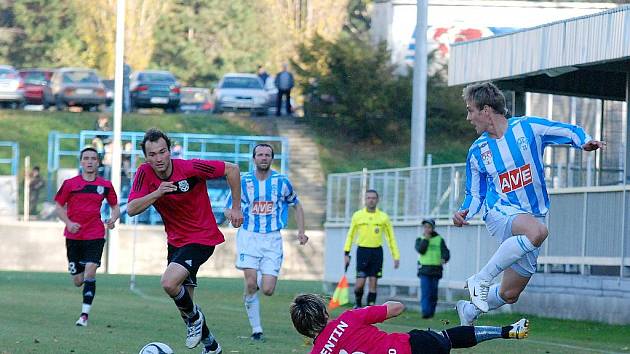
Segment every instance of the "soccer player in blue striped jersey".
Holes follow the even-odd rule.
[[[264,295],[271,296],[275,289],[283,258],[282,238],[279,231],[287,226],[288,206],[295,207],[295,217],[298,230],[298,239],[301,245],[307,244],[308,238],[305,234],[304,219],[304,212],[291,183],[287,177],[271,169],[274,156],[273,147],[268,144],[258,144],[253,151],[253,158],[256,167],[255,171],[244,174],[241,178],[241,185],[242,189],[241,202],[244,217],[244,221],[237,234],[236,267],[244,271],[245,286],[244,303],[252,331],[251,339],[257,341],[264,341],[263,332],[260,316],[260,304],[257,291],[261,288]],[[232,202],[230,197],[226,211],[226,216],[229,221]]]
[[[549,208],[549,199],[546,188],[542,158],[544,148],[549,145],[564,144],[586,151],[593,151],[603,147],[605,143],[591,138],[581,127],[536,117],[523,116],[506,119],[505,96],[493,83],[482,83],[467,86],[462,93],[468,110],[467,118],[480,136],[469,149],[466,170],[466,194],[463,204],[453,216],[453,224],[458,227],[468,224],[468,220],[481,210],[488,230],[501,244],[489,261],[480,271],[466,281],[472,301],[458,301],[456,308],[462,325],[471,325],[480,313],[499,308],[507,303],[515,303],[536,270],[538,250],[548,235],[544,220]],[[503,271],[502,283],[491,285],[492,280]]]

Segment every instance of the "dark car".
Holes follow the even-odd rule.
[[[131,100],[131,105],[132,109],[143,108],[163,108],[167,111],[178,111],[180,104],[181,90],[181,86],[174,76],[174,75],[167,71],[138,71],[132,73],[130,82]]]
[[[51,80],[55,70],[49,69],[23,69],[18,72],[24,83],[24,98],[25,104],[34,105],[43,105],[44,109],[46,109],[52,104],[54,104],[54,99],[51,87]]]
[[[185,87],[181,87],[181,99],[180,110],[183,112],[196,112],[209,113],[213,111],[214,105],[212,101],[211,93],[209,89],[205,88]]]
[[[55,71],[51,81],[51,86],[55,104],[58,110],[62,110],[69,106],[77,106],[87,110],[94,108],[98,110],[106,103],[106,92],[103,84],[96,71],[92,69],[76,68],[63,68]]]

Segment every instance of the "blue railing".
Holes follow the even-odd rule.
[[[10,165],[10,175],[17,175],[19,166],[19,145],[17,142],[5,141],[0,141],[0,149],[2,152],[0,156],[6,156],[10,155],[12,157],[0,157],[0,165]]]
[[[274,136],[243,136],[199,134],[174,133],[169,135],[172,144],[171,149],[171,157],[188,159],[194,158],[229,161],[238,164],[242,171],[252,171],[255,167],[251,155],[254,147],[259,143],[271,143],[274,147],[275,157],[280,163],[280,173],[288,173],[289,149],[287,138]],[[103,147],[97,146],[105,142],[111,141],[112,132],[86,130],[76,134],[59,133],[54,131],[49,133],[48,146],[48,200],[52,200],[56,185],[53,181],[58,170],[63,167],[74,168],[78,167],[78,159],[81,149],[89,145],[95,146],[104,156],[108,153],[106,143]],[[140,145],[145,132],[121,132],[123,164],[123,171],[128,175],[121,181],[120,202],[123,222],[130,222],[130,218],[126,217],[126,205],[130,184],[137,168],[145,159]],[[224,179],[208,182],[208,193],[211,199],[215,216],[220,223],[223,218],[222,212],[227,199],[228,187]],[[150,208],[138,217],[139,222],[153,224],[161,222],[161,218],[154,209]],[[105,164],[100,168],[99,173],[109,178],[111,168]],[[181,147],[180,152],[176,147],[176,143]],[[105,207],[104,215],[109,214]]]

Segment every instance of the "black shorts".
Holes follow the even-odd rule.
[[[412,354],[446,354],[450,353],[451,348],[449,340],[440,334],[431,330],[421,330],[415,329],[409,332],[410,338],[409,340]]]
[[[357,270],[356,277],[359,278],[374,277],[378,278],[382,278],[383,255],[383,251],[382,247],[372,248],[362,247],[358,247],[357,249],[356,272]]]
[[[181,247],[176,247],[169,244],[168,247],[168,253],[167,260],[168,264],[172,263],[176,263],[181,265],[188,270],[189,275],[182,285],[187,286],[197,287],[197,279],[196,277],[199,267],[208,260],[213,253],[215,248],[214,246],[210,246],[198,244],[188,244]]]
[[[105,239],[85,240],[75,240],[66,238],[66,244],[68,263],[68,270],[73,276],[84,272],[86,263],[95,263],[99,267],[101,263],[102,254],[105,242]]]

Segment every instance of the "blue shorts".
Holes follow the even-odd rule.
[[[491,236],[495,237],[500,244],[509,238],[513,236],[512,231],[512,224],[515,218],[520,214],[528,214],[528,213],[513,207],[501,205],[488,210],[485,216],[485,220],[486,226]],[[524,277],[530,277],[536,272],[537,266],[537,259],[539,255],[539,247],[533,251],[528,253],[510,267],[520,275]],[[545,223],[545,217],[534,216],[537,220],[543,224]]]

